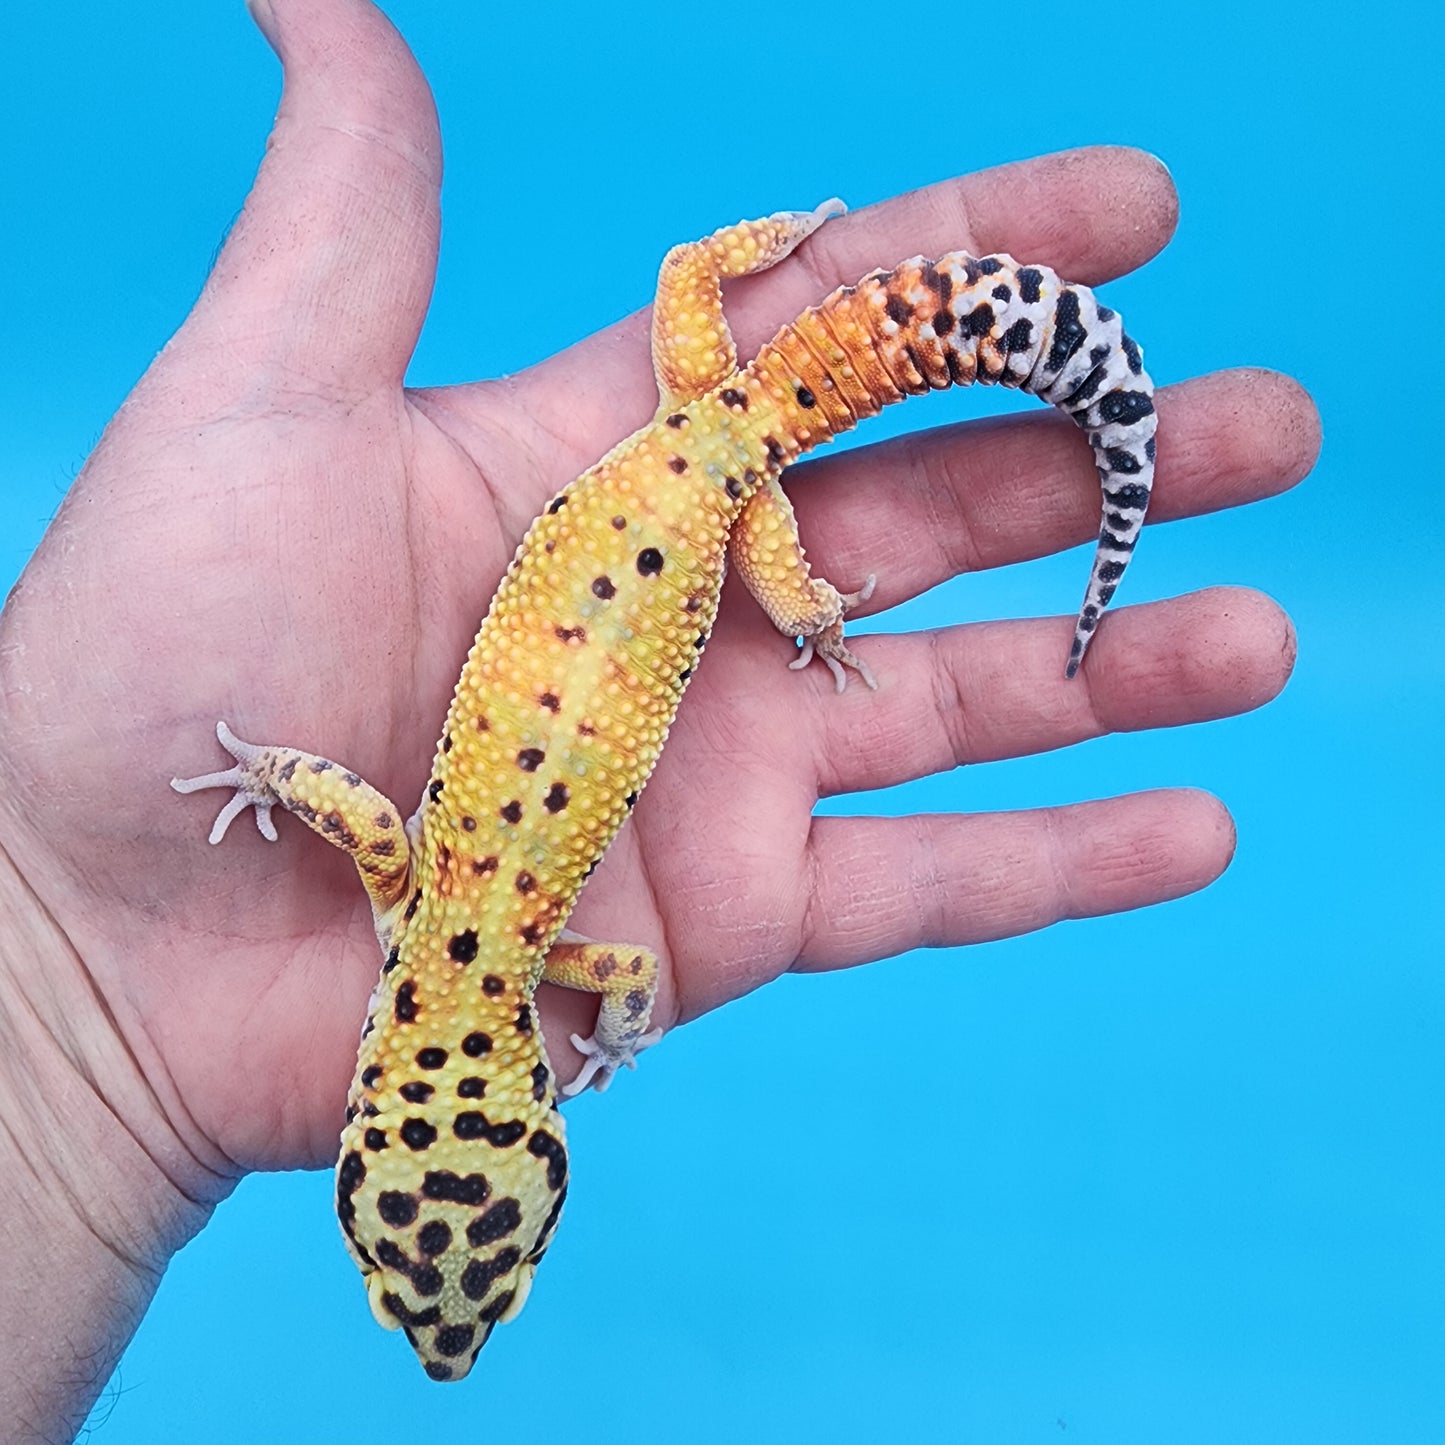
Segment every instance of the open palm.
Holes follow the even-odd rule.
[[[0,838],[48,924],[66,937],[74,971],[32,1005],[84,1064],[122,1057],[180,1146],[166,1154],[193,1198],[216,1192],[244,1169],[329,1163],[377,954],[364,897],[347,860],[285,823],[277,846],[238,824],[220,851],[204,846],[217,798],[176,799],[166,780],[226,765],[209,732],[214,719],[344,761],[410,810],[419,796],[454,679],[483,609],[527,524],[556,490],[654,411],[645,314],[509,380],[416,393],[401,384],[430,294],[438,235],[439,144],[426,83],[384,18],[353,0],[275,4],[263,19],[287,66],[284,101],[258,182],[194,311],[109,428],[9,603],[0,633]],[[863,642],[882,687],[835,696],[826,672],[786,673],[787,647],[743,593],[732,593],[654,780],[576,912],[579,929],[656,948],[665,968],[656,1021],[671,1027],[789,970],[845,966],[917,946],[1005,936],[1063,918],[1137,906],[1202,887],[1228,863],[1233,830],[1217,802],[1194,792],[1160,792],[1026,815],[814,820],[819,796],[886,785],[966,762],[1053,748],[1116,729],[1183,723],[1258,706],[1281,687],[1294,654],[1288,620],[1261,595],[1222,590],[1121,612],[1106,624],[1079,680],[1063,682],[1071,618],[978,626]],[[873,609],[906,599],[960,571],[1039,555],[1086,540],[1097,529],[1098,486],[1086,445],[1061,418],[1043,415],[934,431],[807,465],[793,493],[817,570],[847,589],[878,573]],[[832,287],[917,252],[1006,250],[1092,284],[1147,260],[1173,228],[1173,191],[1159,164],[1136,152],[1094,148],[980,173],[835,220],[786,264],[727,293],[741,353]],[[1293,383],[1257,371],[1209,377],[1162,393],[1156,518],[1178,517],[1271,494],[1304,475],[1317,445],[1313,410]],[[562,1041],[583,1023],[589,1000],[544,991],[543,1014],[561,1076],[576,1066]],[[497,289],[496,326],[523,327],[536,297],[524,277]],[[598,264],[580,217],[576,251],[545,268],[566,289]],[[756,211],[811,204],[819,198],[758,196]]]

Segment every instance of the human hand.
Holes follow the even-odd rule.
[[[237,829],[223,854],[203,847],[214,800],[178,801],[166,779],[223,763],[207,739],[213,718],[339,758],[409,808],[424,783],[441,717],[478,618],[527,524],[559,487],[652,413],[655,400],[642,313],[519,377],[411,393],[401,383],[429,297],[438,233],[439,144],[426,83],[380,14],[334,3],[278,4],[268,24],[287,67],[287,91],[261,175],[195,310],[108,430],[7,607],[0,633],[0,836],[45,947],[65,960],[65,993],[25,965],[4,983],[34,1035],[53,1041],[183,1197],[208,1202],[244,1170],[330,1163],[364,1007],[379,964],[366,903],[347,861],[285,824],[278,848]],[[881,786],[965,762],[1053,748],[1107,731],[1201,720],[1255,707],[1281,687],[1294,653],[1287,620],[1262,596],[1223,590],[1111,614],[1078,680],[1062,680],[1072,618],[978,626],[859,643],[882,687],[834,696],[826,673],[786,673],[787,647],[745,596],[733,590],[650,789],[584,896],[578,927],[654,947],[665,967],[656,1021],[683,1022],[790,969],[842,967],[918,945],[965,942],[1176,896],[1211,880],[1228,861],[1233,831],[1219,803],[1193,792],[1156,792],[1045,812],[967,818],[813,819],[818,796]],[[873,611],[958,573],[1084,542],[1097,529],[1098,485],[1085,443],[1062,418],[1040,415],[939,430],[805,465],[792,491],[817,570],[846,587],[877,571]],[[1088,149],[952,181],[834,221],[778,270],[729,288],[729,315],[743,355],[831,287],[917,252],[1006,250],[1092,285],[1147,260],[1173,229],[1174,192],[1158,164],[1135,152]],[[1155,520],[1238,504],[1282,489],[1305,472],[1317,442],[1312,409],[1293,383],[1262,373],[1230,373],[1162,390]],[[541,1015],[561,1076],[589,1001],[544,990]],[[606,258],[585,231],[556,269],[559,296]],[[497,326],[523,326],[533,298],[498,289]]]

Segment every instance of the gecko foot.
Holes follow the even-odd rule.
[[[876,585],[876,575],[870,574],[861,588],[852,593],[839,594],[840,608],[835,618],[816,633],[802,635],[802,648],[797,658],[788,664],[791,669],[799,670],[808,666],[815,656],[823,662],[833,676],[836,693],[845,691],[847,679],[845,666],[855,670],[871,690],[877,690],[878,684],[867,664],[847,647],[844,641],[843,613],[871,597]]]
[[[278,836],[270,813],[278,798],[265,780],[264,769],[259,767],[266,750],[236,738],[224,721],[218,721],[216,728],[218,740],[237,761],[237,767],[188,779],[173,778],[170,785],[176,792],[187,793],[213,788],[232,787],[236,792],[221,810],[209,835],[209,842],[214,845],[221,841],[232,821],[249,806],[254,808],[258,830],[269,841],[275,842]]]
[[[599,1092],[605,1091],[618,1068],[625,1066],[635,1070],[637,1054],[656,1044],[662,1037],[665,1030],[659,1028],[631,1037],[625,1037],[615,1046],[604,1043],[595,1036],[585,1039],[575,1033],[571,1037],[572,1044],[584,1055],[584,1063],[576,1078],[560,1090],[565,1097],[575,1097],[590,1086]]]

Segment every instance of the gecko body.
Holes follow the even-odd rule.
[[[601,995],[582,1075],[560,1093],[601,1086],[659,1035],[649,1029],[659,962],[647,948],[579,939],[563,929],[578,892],[643,789],[713,624],[728,556],[774,621],[843,680],[848,666],[874,679],[843,641],[842,615],[868,588],[846,595],[810,574],[779,477],[796,457],[903,396],[978,380],[1024,388],[1062,408],[1087,432],[1105,498],[1098,546],[1066,669],[1073,676],[1130,556],[1148,504],[1154,457],[1153,387],[1116,315],[1045,267],[959,253],[876,272],[806,312],[740,370],[722,314],[720,280],[774,265],[840,206],[739,224],[668,253],[660,277],[652,340],[661,403],[656,417],[557,495],[527,533],[465,660],[421,806],[409,824],[390,801],[340,764],[293,748],[246,744],[218,725],[236,767],[172,784],[180,791],[232,787],[211,841],[247,806],[272,839],[271,808],[281,805],[352,856],[371,899],[384,963],[363,1033],[336,1173],[338,1216],[378,1321],[404,1330],[433,1379],[463,1378],[495,1325],[516,1315],[557,1226],[569,1178],[559,1090],[535,1014],[534,991],[543,979]]]

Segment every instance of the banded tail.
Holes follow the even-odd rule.
[[[1141,348],[1126,334],[1117,313],[1098,303],[1089,287],[1065,283],[1047,266],[1021,266],[1004,254],[977,258],[958,251],[933,262],[919,257],[840,289],[779,332],[746,370],[796,424],[790,459],[906,396],[975,382],[1021,388],[1058,407],[1087,433],[1103,490],[1103,515],[1091,573],[1064,675],[1072,679],[1126,567],[1144,521],[1153,482],[1156,421],[1152,381],[1143,369]]]

